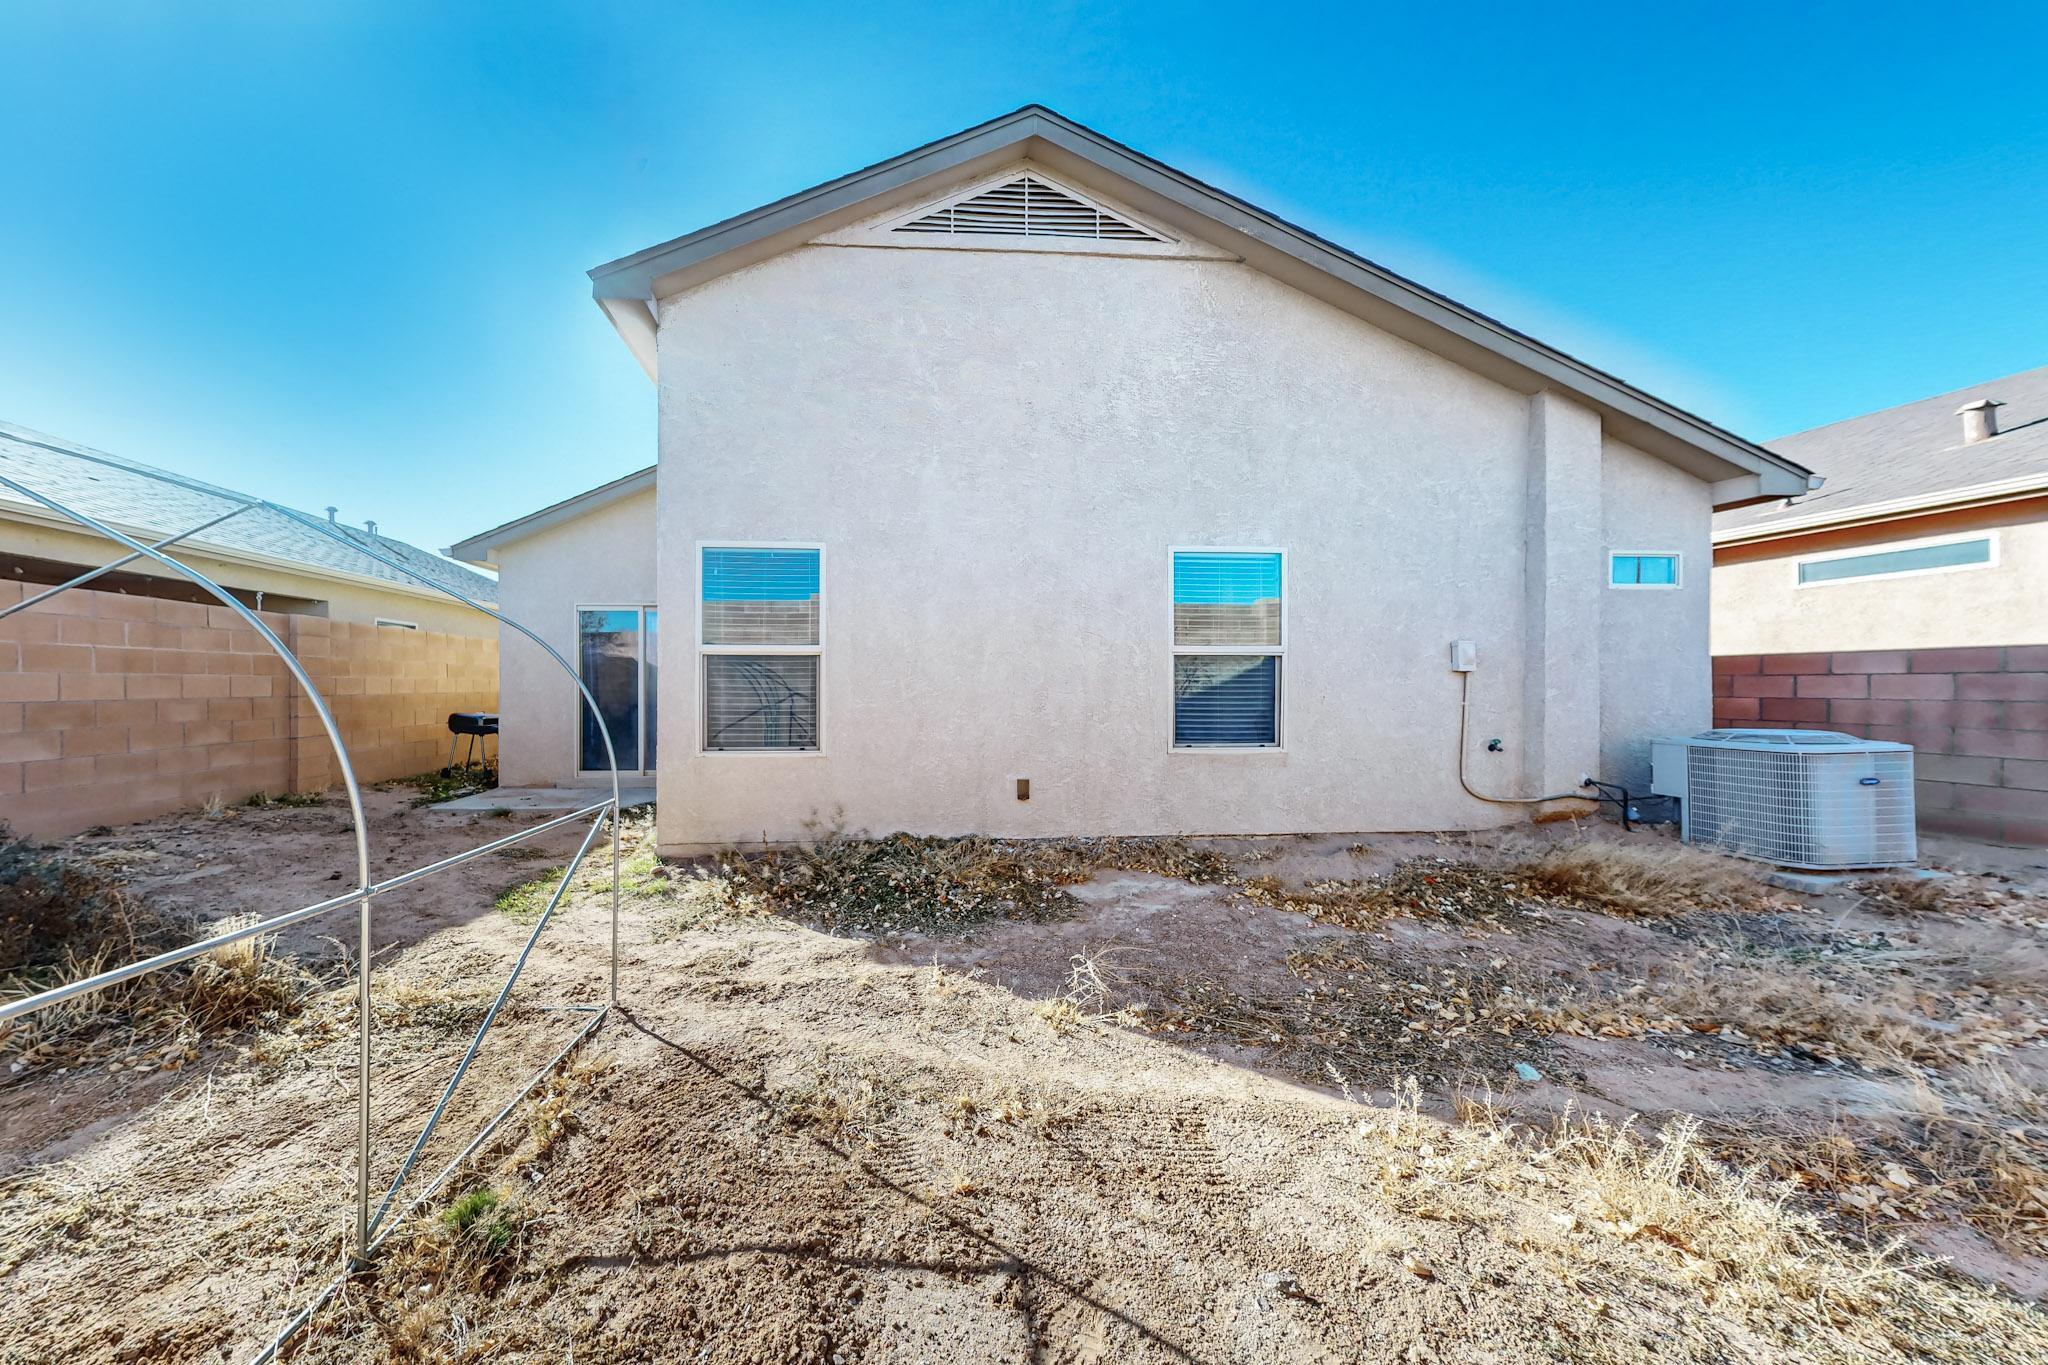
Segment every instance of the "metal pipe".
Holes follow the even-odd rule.
[[[346,746],[330,708],[298,659],[254,612],[205,575],[143,543],[2,474],[0,484],[188,578],[242,618],[278,656],[312,704],[332,746],[351,809],[358,865],[359,919],[359,1027],[361,1035],[358,1064],[359,1112],[357,1240],[359,1247],[368,1247],[368,1177],[370,1136],[369,1083],[370,964],[371,864],[361,793]]]
[[[372,888],[373,894],[380,894],[402,887],[459,864],[501,850],[537,835],[591,816],[610,808],[612,803],[607,800],[551,819],[518,832],[387,879]]]
[[[1582,792],[1576,791],[1536,797],[1499,797],[1489,796],[1475,789],[1468,777],[1469,740],[1468,735],[1469,713],[1469,686],[1472,675],[1471,671],[1460,671],[1461,689],[1459,732],[1458,774],[1461,785],[1468,794],[1476,799],[1493,804],[1514,805],[1539,805],[1558,800],[1587,800]]]
[[[438,1124],[520,975],[534,946],[568,889],[597,835],[604,826],[604,816],[592,824],[577,852],[564,869],[562,880],[541,913],[507,977],[409,1153],[404,1160],[371,1222],[372,1229],[379,1225]]]
[[[338,528],[284,506],[159,470],[137,465],[103,453],[61,447],[24,437],[15,438],[25,444],[239,504],[238,510],[262,508],[398,572],[406,579],[425,585],[485,615],[531,640],[562,668],[580,692],[603,741],[611,774],[615,809],[623,810],[616,749],[593,693],[569,661],[531,629],[438,580],[429,577],[370,546],[342,534]],[[618,871],[619,837],[615,826],[613,841],[614,881],[612,900],[610,999],[617,1001],[617,941],[620,900]],[[36,495],[36,500],[135,548],[144,548]],[[190,577],[193,572],[171,561],[164,561]],[[336,734],[337,749],[346,765],[346,757]]]
[[[606,1019],[608,1007],[597,1007],[597,1013],[559,1052],[538,1070],[471,1142],[414,1197],[370,1243],[364,1256],[373,1255],[399,1224],[438,1190],[507,1119],[515,1108],[549,1075]],[[317,1311],[333,1298],[347,1280],[347,1271],[333,1280],[274,1336],[270,1342],[253,1358],[250,1365],[273,1365],[283,1347],[310,1323]]]
[[[84,573],[0,610],[0,620],[13,614],[70,589],[82,586],[143,557],[141,552],[133,551],[121,558]],[[243,505],[199,525],[154,543],[149,548],[153,550],[161,550],[218,525],[248,509]]]
[[[0,1024],[177,964],[251,937],[270,934],[358,901],[360,892],[350,892],[161,953],[153,957],[96,974],[20,999],[0,1004]],[[384,894],[473,859],[493,853],[538,835],[610,808],[609,800],[559,817],[372,885],[368,890],[372,896]]]
[[[613,1004],[618,1002],[618,936],[620,900],[618,815],[622,812],[620,779],[617,756],[608,725],[592,691],[568,660],[530,628],[446,585],[423,576],[378,551],[339,534],[338,529],[276,504],[264,502],[263,507],[439,590],[450,597],[486,615],[527,638],[555,661],[566,673],[582,695],[604,744],[611,777],[615,817],[612,841],[613,881],[611,901],[611,950],[609,998]]]
[[[189,579],[241,616],[279,657],[309,698],[334,750],[351,811],[357,849],[358,889],[348,895],[233,933],[227,942],[299,921],[355,900],[359,906],[358,969],[358,1110],[356,1243],[359,1256],[367,1257],[383,1239],[372,1242],[368,1206],[370,1148],[371,905],[375,884],[371,881],[366,822],[360,789],[347,748],[325,700],[297,659],[256,615],[207,577],[149,546],[0,474],[0,487],[7,487],[135,552],[119,564],[144,556]],[[608,1000],[618,1002],[622,790],[615,746],[593,693],[569,660],[527,626],[379,551],[289,508],[93,452],[58,447],[22,438],[29,444],[236,504],[235,509],[210,525],[245,510],[262,508],[398,572],[402,579],[420,583],[487,616],[533,642],[560,667],[576,687],[597,726],[611,775],[612,879]],[[26,1013],[171,963],[153,961],[130,970],[118,969],[113,979],[94,978],[54,996],[50,992],[18,1003],[16,1013]],[[419,1198],[429,1195],[507,1116],[517,1101],[516,1097]],[[391,880],[394,887],[488,851],[489,846]],[[173,961],[181,961],[219,945],[211,940],[176,951]],[[574,1047],[605,1015],[600,1012],[569,1046]],[[287,1329],[264,1358],[269,1358],[296,1327]],[[556,821],[514,837],[528,837]],[[589,811],[562,818],[564,823]],[[198,533],[198,527],[175,539]],[[577,860],[587,852],[588,839]],[[502,847],[511,837],[490,847]]]

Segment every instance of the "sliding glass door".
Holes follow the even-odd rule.
[[[578,612],[578,658],[581,675],[597,702],[597,716],[578,698],[581,770],[602,772],[608,769],[604,737],[608,731],[621,773],[652,773],[656,762],[657,719],[658,611],[651,606],[581,608]]]

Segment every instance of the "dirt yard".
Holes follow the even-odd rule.
[[[445,1192],[409,1221],[286,1354],[291,1361],[1115,1362],[2048,1360],[2048,866],[1958,844],[1936,852],[1959,876],[1799,898],[1762,886],[1744,866],[1608,827],[1469,839],[1417,836],[1035,846],[831,841],[810,852],[664,866],[631,829],[622,930],[623,1003]],[[349,913],[304,927],[236,971],[290,984],[222,1014],[219,983],[0,1035],[0,1361],[243,1361],[339,1270],[350,1210],[354,1105]],[[388,1182],[547,896],[534,885],[581,837],[565,829],[377,902],[375,1169]],[[346,813],[337,804],[228,810],[78,837],[62,857],[179,924],[270,913],[332,895],[351,873]],[[437,1171],[604,999],[608,901],[591,876],[550,926],[420,1169]],[[370,825],[381,874],[493,838],[538,817],[451,816],[378,792]]]

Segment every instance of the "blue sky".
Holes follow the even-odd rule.
[[[654,391],[589,300],[585,269],[1034,100],[1045,103],[1748,435],[1763,438],[2048,362],[2048,24],[2045,7],[1744,4],[1262,7],[516,4],[10,2],[1,8],[0,417],[359,522],[435,547],[652,461]]]

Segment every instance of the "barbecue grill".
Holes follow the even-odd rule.
[[[499,731],[499,717],[495,712],[450,713],[446,723],[452,736],[448,764],[442,772],[445,777],[457,772],[456,749],[467,740],[460,769],[466,772],[473,762],[487,774],[491,768],[491,759],[486,742],[488,737],[497,735]]]

